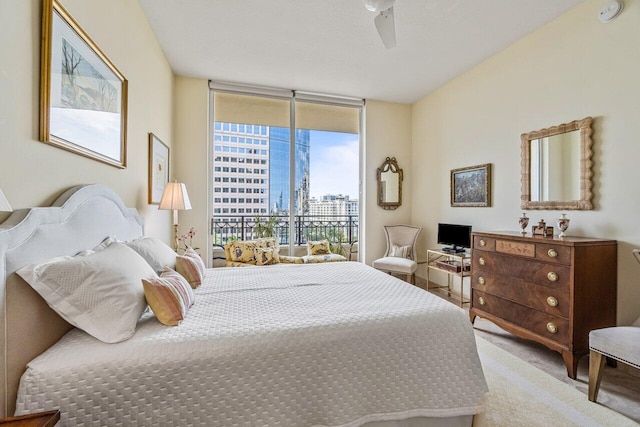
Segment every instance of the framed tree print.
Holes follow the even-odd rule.
[[[127,100],[127,80],[70,15],[56,0],[43,0],[40,106],[40,140],[58,147],[120,168],[126,168]]]
[[[159,204],[165,187],[169,180],[169,149],[154,133],[149,133],[149,181],[148,204]]]

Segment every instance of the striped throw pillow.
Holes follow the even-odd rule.
[[[411,246],[409,245],[404,246],[400,246],[393,244],[389,255],[392,257],[409,258],[410,258],[411,254]]]
[[[175,285],[179,292],[185,303],[186,308],[190,308],[194,304],[195,300],[195,296],[193,290],[187,280],[179,273],[172,269],[168,267],[164,267],[160,277],[171,281]]]
[[[189,283],[193,289],[197,288],[201,284],[204,277],[205,271],[204,263],[198,254],[193,249],[189,248],[183,256],[176,256],[176,269]]]
[[[150,279],[143,279],[142,281],[146,300],[159,321],[163,324],[169,326],[175,326],[180,324],[185,317],[187,310],[193,303],[193,292],[185,279],[174,274],[173,273],[167,273],[167,276]]]

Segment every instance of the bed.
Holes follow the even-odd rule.
[[[104,186],[92,185],[73,188],[61,195],[52,208],[37,208],[15,212],[0,228],[0,277],[2,281],[2,350],[4,414],[21,414],[61,407],[62,425],[117,425],[326,426],[471,425],[472,415],[481,412],[487,388],[477,354],[471,325],[463,311],[419,289],[357,262],[306,265],[278,265],[248,269],[220,268],[207,270],[203,285],[195,291],[196,302],[179,327],[162,326],[149,311],[142,316],[132,339],[116,344],[106,344],[67,324],[13,272],[22,266],[93,247],[109,235],[126,241],[143,235],[142,221],[134,210],[127,209],[115,193]]]

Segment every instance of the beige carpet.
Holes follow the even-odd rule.
[[[478,349],[489,388],[486,404],[486,412],[475,418],[474,427],[551,426],[639,426],[639,424],[603,406],[589,401],[584,394],[483,339],[476,336]]]

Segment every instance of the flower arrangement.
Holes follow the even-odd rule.
[[[190,248],[196,250],[200,248],[192,248],[192,240],[195,236],[196,234],[196,230],[193,226],[188,232],[178,237],[179,247],[179,249],[183,249],[185,251]]]

